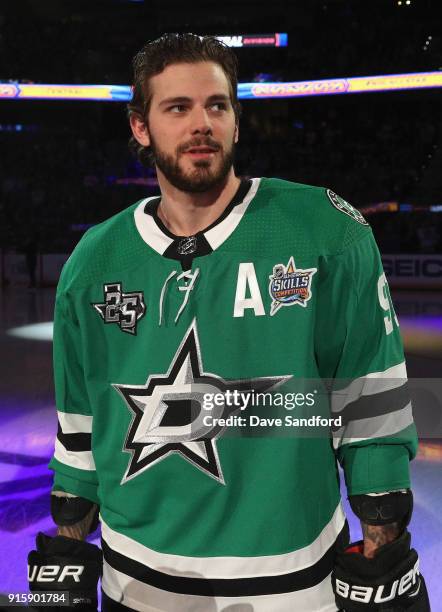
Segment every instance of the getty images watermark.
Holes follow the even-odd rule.
[[[279,417],[254,414],[241,415],[236,413],[263,407],[283,409],[290,411],[299,408],[310,408],[315,405],[317,390],[309,393],[270,393],[251,391],[227,390],[223,393],[203,393],[202,409],[208,412],[221,407],[227,408],[228,416],[224,412],[222,417],[207,414],[203,415],[203,425],[208,427],[317,427],[338,428],[342,426],[342,416],[328,418],[318,415],[313,415],[306,417],[296,417],[292,414]]]

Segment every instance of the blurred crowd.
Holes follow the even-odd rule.
[[[382,254],[414,253],[429,254],[440,254],[442,250],[442,213],[420,212],[390,213],[385,212],[368,216],[367,219],[372,227],[377,243]]]
[[[244,0],[211,7],[208,12],[203,0],[194,0],[191,6],[172,0],[165,5],[156,0],[135,3],[122,0],[82,0],[59,2],[55,0],[23,0],[19,3],[3,3],[0,7],[0,56],[4,66],[0,78],[38,82],[128,84],[131,74],[129,58],[133,56],[144,43],[166,31],[191,31],[199,34],[228,35],[287,31],[289,44],[287,48],[273,49],[254,48],[238,50],[240,61],[240,81],[258,80],[261,73],[271,74],[276,80],[295,80],[423,71],[440,69],[440,31],[435,27],[436,17],[434,5],[430,0],[410,1],[399,6],[397,1],[373,0],[369,2],[355,2],[351,0],[288,3],[283,0],[273,0],[271,7],[267,1],[255,0],[253,6]]]
[[[442,204],[437,198],[441,192],[440,177],[432,171],[440,159],[439,128],[428,116],[432,100],[411,101],[401,100],[391,109],[391,94],[376,99],[367,113],[367,98],[359,96],[315,100],[244,102],[235,165],[237,173],[244,176],[274,176],[298,182],[329,187],[356,206],[363,207],[386,201],[409,202],[422,206]],[[48,107],[39,111],[38,124],[21,124],[21,131],[0,131],[3,156],[0,183],[0,243],[3,247],[20,249],[27,242],[29,232],[39,231],[39,247],[46,252],[65,252],[70,250],[81,236],[81,226],[100,222],[140,198],[157,193],[154,169],[143,167],[130,153],[127,146],[129,130],[121,105],[97,105],[92,113],[84,107],[72,111],[72,102],[67,112],[54,112]],[[416,253],[440,248],[440,229],[434,246],[426,237],[428,223],[440,226],[439,213],[429,216],[419,213],[415,218],[408,214],[392,215],[382,213],[388,228],[382,241],[384,249],[405,249]]]

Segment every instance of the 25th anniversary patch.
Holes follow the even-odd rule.
[[[122,290],[122,286],[121,282],[104,284],[104,302],[91,304],[101,317],[105,323],[115,323],[120,327],[121,331],[136,335],[137,322],[143,317],[146,311],[143,295],[142,291],[125,293]]]

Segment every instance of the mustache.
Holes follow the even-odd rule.
[[[220,144],[210,138],[195,139],[185,144],[186,145],[181,145],[178,149],[178,153],[182,153],[187,151],[195,147],[204,147],[204,146],[212,148],[217,151],[222,148]]]

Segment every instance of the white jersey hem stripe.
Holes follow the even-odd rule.
[[[332,589],[330,575],[313,587],[296,591],[266,595],[235,597],[213,597],[175,593],[163,590],[153,586],[140,582],[108,565],[105,560],[103,569],[102,588],[108,597],[134,610],[141,612],[228,612],[233,609],[246,610],[252,612],[291,612],[298,610],[313,612],[336,612],[335,598]]]
[[[171,575],[192,577],[196,574],[208,579],[236,579],[265,576],[275,576],[295,572],[311,566],[318,562],[329,548],[333,545],[345,522],[345,516],[340,502],[331,519],[312,543],[300,549],[287,553],[254,557],[234,557],[230,556],[216,557],[193,557],[162,553],[149,548],[130,538],[111,529],[101,518],[103,539],[110,548],[123,555],[155,570]]]

